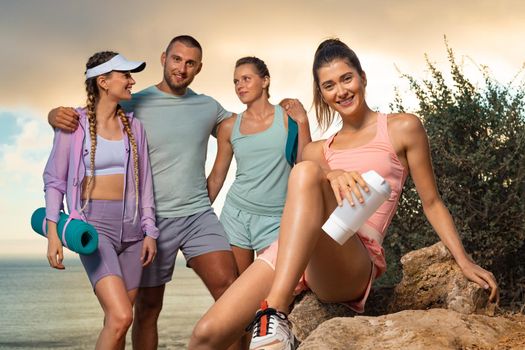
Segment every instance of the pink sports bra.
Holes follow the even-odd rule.
[[[348,171],[356,171],[363,173],[370,170],[374,170],[382,176],[388,182],[391,187],[392,191],[389,199],[383,203],[377,211],[368,219],[367,224],[377,231],[384,238],[385,232],[393,217],[405,181],[408,174],[405,168],[399,160],[392,145],[388,134],[387,125],[387,115],[383,114],[378,114],[376,135],[371,141],[364,145],[350,149],[338,150],[331,149],[330,146],[337,135],[337,133],[328,138],[324,144],[324,155],[331,169],[342,169]]]

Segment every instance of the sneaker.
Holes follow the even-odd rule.
[[[252,328],[252,337],[249,349],[252,350],[294,350],[294,337],[290,328],[290,323],[286,315],[272,308],[268,308],[266,300],[261,302],[261,309],[257,312],[253,321],[246,329],[249,332]]]

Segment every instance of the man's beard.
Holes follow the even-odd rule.
[[[179,91],[184,90],[191,84],[192,80],[187,80],[180,84],[177,84],[173,82],[173,78],[171,73],[165,70],[164,71],[164,79],[170,90],[175,91]]]

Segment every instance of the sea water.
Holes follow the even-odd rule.
[[[61,271],[50,268],[46,258],[25,259],[0,259],[0,349],[93,349],[103,322],[103,313],[78,257],[65,259],[66,270]],[[194,325],[199,318],[211,305],[213,301],[204,285],[191,269],[185,267],[185,261],[179,257],[172,282],[167,284],[163,310],[159,322],[159,349],[185,349]],[[130,330],[127,339],[127,348],[131,349]]]

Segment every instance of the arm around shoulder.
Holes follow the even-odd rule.
[[[51,110],[48,114],[48,122],[53,128],[57,128],[67,132],[73,132],[78,128],[79,113],[74,108],[70,107],[58,107]]]

